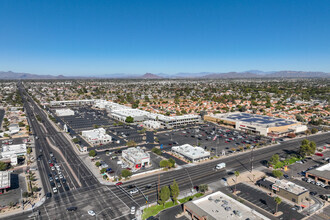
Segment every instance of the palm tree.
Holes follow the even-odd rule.
[[[276,210],[275,215],[277,213],[278,209],[278,205],[282,202],[281,199],[282,198],[276,197],[274,199],[276,203]]]
[[[236,178],[235,183],[235,188],[234,193],[236,193],[236,188],[238,176],[240,175],[239,171],[235,171],[234,174]]]

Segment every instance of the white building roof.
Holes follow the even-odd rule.
[[[171,149],[175,152],[180,154],[193,160],[210,156],[210,152],[204,150],[203,148],[199,147],[194,147],[188,144],[184,144],[184,145],[172,147]]]
[[[12,157],[10,156],[15,155],[19,156],[22,155],[26,155],[26,144],[19,144],[15,145],[2,145],[1,155],[5,158],[6,157]]]
[[[0,171],[0,189],[9,188],[10,186],[10,173],[7,171]]]
[[[140,162],[144,159],[150,159],[150,157],[149,153],[145,152],[144,150],[139,147],[133,147],[122,151],[122,156],[129,160],[133,162]]]
[[[307,189],[303,187],[292,182],[288,181],[284,179],[280,180],[273,177],[268,177],[264,180],[267,180],[274,183],[273,186],[283,189],[292,193],[298,195],[300,194],[308,191]]]
[[[248,219],[261,220],[270,220],[267,217],[259,213],[240,202],[239,202],[232,198],[221,192],[216,192],[209,195],[193,201],[187,203],[184,205],[195,212],[198,216],[205,216],[209,220],[227,219],[234,220]],[[230,210],[225,210],[226,207],[230,207]],[[239,212],[241,216],[234,214]]]
[[[82,136],[86,137],[91,140],[102,140],[111,139],[111,136],[107,134],[106,133],[105,129],[103,128],[99,128],[97,129],[82,131]]]
[[[60,116],[61,116],[64,115],[62,116],[69,115],[74,115],[74,111],[70,109],[56,109],[56,114]]]

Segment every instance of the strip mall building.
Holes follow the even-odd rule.
[[[298,133],[303,132],[307,130],[307,126],[303,125],[299,122],[295,121],[261,115],[245,113],[227,113],[223,114],[215,114],[203,116],[205,121],[215,122],[224,125],[229,126],[238,130],[241,130],[250,133],[272,137],[279,137],[288,135],[290,133]]]

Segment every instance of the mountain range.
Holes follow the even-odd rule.
[[[267,72],[256,70],[248,70],[250,71],[238,72],[216,73],[209,72],[191,73],[183,73],[169,74],[161,73],[157,74],[147,73],[143,75],[137,75],[121,73],[115,74],[110,74],[89,76],[89,77],[84,76],[80,76],[46,75],[42,75],[27,73],[20,73],[9,71],[0,71],[0,80],[19,79],[87,79],[98,78],[121,79],[167,79],[165,78],[174,79],[192,78],[211,79],[218,79],[241,78],[330,78],[330,73],[309,71],[273,71]]]

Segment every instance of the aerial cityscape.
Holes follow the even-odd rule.
[[[45,219],[54,220],[71,219],[150,220],[220,220],[224,219],[265,220],[329,220],[330,216],[330,48],[328,40],[330,36],[330,4],[326,1],[228,1],[148,1],[13,1],[5,0],[0,2],[0,220]]]

